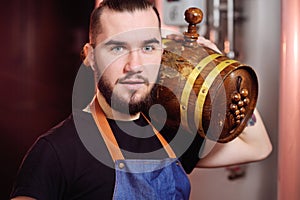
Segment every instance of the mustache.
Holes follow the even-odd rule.
[[[118,79],[117,82],[117,83],[121,83],[132,82],[133,79],[136,82],[142,82],[146,84],[149,84],[149,79],[139,74],[135,73],[129,73],[127,74],[123,77]]]

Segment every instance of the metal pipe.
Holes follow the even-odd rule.
[[[226,47],[224,50],[227,56],[228,57],[233,59],[235,57],[234,46],[234,0],[227,0],[227,39],[225,40],[224,47]]]
[[[213,15],[212,28],[209,33],[209,38],[213,43],[218,44],[219,42],[219,37],[220,21],[220,0],[213,0]]]
[[[300,147],[299,143],[300,139],[300,106],[299,102],[300,90],[300,24],[300,0],[282,0],[281,33],[281,57],[280,90],[279,113],[279,137],[278,170],[278,200],[300,200],[300,161],[299,157]]]

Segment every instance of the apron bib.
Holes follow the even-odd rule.
[[[188,200],[190,192],[190,183],[188,178],[176,156],[172,149],[163,137],[150,123],[147,118],[145,118],[152,127],[154,132],[158,138],[170,158],[157,160],[151,159],[125,159],[121,151],[105,116],[96,98],[94,100],[91,106],[91,112],[101,135],[115,164],[115,171],[116,175],[113,199],[116,200]]]

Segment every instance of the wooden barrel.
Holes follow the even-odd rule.
[[[166,125],[172,127],[178,127],[180,125],[188,131],[197,131],[201,136],[210,138],[219,142],[227,142],[233,139],[242,132],[253,112],[256,105],[258,92],[258,86],[257,77],[253,69],[249,66],[241,64],[239,61],[229,59],[225,56],[217,53],[209,48],[198,46],[197,48],[183,46],[182,43],[174,41],[167,41],[163,56],[162,63],[160,71],[155,103],[163,106],[167,113],[167,118]],[[154,116],[158,122],[165,121],[159,117],[165,117],[158,114]]]
[[[249,66],[220,54],[209,48],[198,45],[195,38],[189,32],[184,41],[164,40],[163,42],[165,46],[158,81],[159,85],[156,90],[156,96],[155,103],[163,106],[167,114],[166,125],[170,127],[175,127],[182,126],[186,131],[191,132],[197,131],[202,136],[223,143],[230,141],[236,137],[243,131],[252,115],[257,102],[258,92],[258,81],[254,70]],[[154,112],[154,119],[158,122],[165,121],[164,116],[159,114],[159,112]]]

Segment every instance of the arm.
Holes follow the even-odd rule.
[[[203,145],[204,147],[201,152],[200,159],[195,167],[219,167],[250,162],[257,161],[261,160],[265,158],[270,154],[272,150],[272,146],[268,135],[262,120],[257,110],[255,108],[254,113],[257,119],[256,125],[246,127],[242,133],[236,138],[232,141],[228,143],[218,143],[209,140],[205,140]],[[208,47],[212,49],[221,54],[223,53],[218,49],[216,45],[209,40],[203,37],[199,37],[197,42],[201,45]],[[167,38],[177,40],[182,40],[184,39],[182,35],[176,35],[172,34],[167,36]]]
[[[17,197],[10,200],[37,200],[35,199],[30,197],[21,196]]]
[[[230,142],[226,143],[218,143],[208,140],[205,141],[204,147],[200,156],[201,160],[197,163],[197,167],[221,167],[236,164],[240,164],[250,162],[258,161],[264,159],[271,153],[272,149],[272,145],[260,115],[256,109],[254,111],[257,121],[253,126],[249,126],[245,128],[243,132],[236,138]]]
[[[57,153],[52,144],[48,143],[50,142],[42,137],[37,140],[26,154],[20,167],[9,198],[16,200],[48,199],[54,199],[59,196],[57,195],[62,187],[62,183],[64,177],[62,173],[60,162],[57,156]]]

